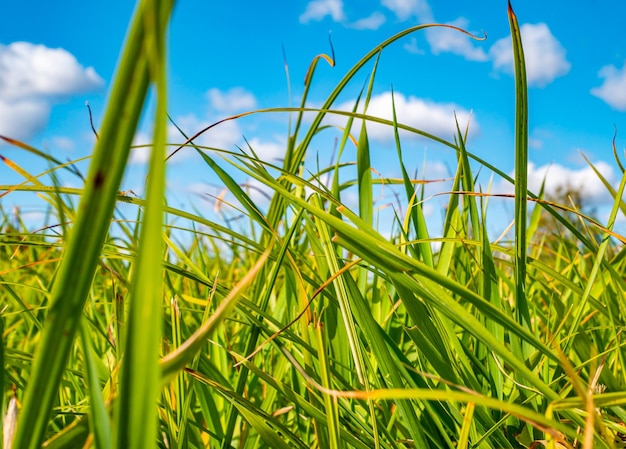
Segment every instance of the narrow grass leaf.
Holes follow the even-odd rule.
[[[80,332],[83,354],[85,362],[86,377],[88,385],[91,405],[89,419],[90,428],[94,438],[94,445],[96,449],[110,449],[112,440],[110,417],[108,413],[103,399],[97,370],[87,323],[83,320],[80,327]]]
[[[526,293],[526,257],[527,245],[526,241],[528,181],[527,177],[528,157],[528,105],[526,71],[524,53],[521,34],[518,22],[509,0],[508,13],[512,40],[514,60],[516,101],[515,140],[515,287],[515,298],[517,318],[520,324],[529,329],[531,328],[530,315]]]
[[[21,418],[16,431],[15,449],[38,449],[43,439],[49,416],[77,329],[111,219],[117,194],[135,132],[147,93],[149,81],[147,61],[143,46],[145,33],[144,18],[146,3],[142,2],[137,10],[129,32],[104,117],[100,137],[96,144],[83,196],[80,203],[76,221],[71,231],[59,272],[53,287],[51,305],[25,393]]]
[[[131,285],[126,347],[126,351],[123,357],[117,415],[117,445],[118,449],[152,447],[157,437],[157,403],[160,389],[161,374],[158,366],[162,333],[163,289],[163,242],[161,238],[165,189],[165,150],[167,115],[167,101],[165,51],[165,35],[173,2],[148,1],[144,3],[143,18],[144,28],[143,49],[147,59],[148,70],[156,91],[156,105],[153,141],[147,184],[147,194],[135,271],[135,277]]]

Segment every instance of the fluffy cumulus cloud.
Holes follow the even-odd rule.
[[[470,119],[470,112],[455,103],[437,103],[412,96],[408,96],[398,93],[384,92],[371,98],[366,114],[386,119],[392,120],[393,116],[392,97],[394,102],[398,123],[413,127],[444,138],[450,138],[456,134],[455,113],[462,130]],[[393,137],[393,127],[372,123],[368,123],[368,133],[370,138],[382,141],[390,141]],[[470,135],[478,131],[479,127],[476,120],[472,119],[470,126]],[[346,102],[338,107],[343,110],[352,110],[354,102]],[[405,137],[418,137],[414,133],[401,133]],[[338,123],[340,122],[336,117],[332,119]]]
[[[55,100],[102,87],[104,83],[93,67],[83,67],[72,54],[63,49],[54,49],[26,42],[16,42],[8,45],[0,45],[0,133],[20,139],[27,139],[43,129],[47,123],[51,107]]]
[[[552,82],[555,78],[565,75],[569,72],[571,65],[566,58],[566,51],[556,38],[552,34],[546,23],[537,24],[523,24],[520,29],[523,41],[528,83],[532,86],[543,87]],[[495,69],[510,73],[514,72],[511,38],[507,37],[499,40],[493,44],[489,51]]]
[[[301,15],[299,19],[301,23],[307,23],[313,21],[319,21],[330,15],[332,19],[337,22],[341,22],[345,20],[345,15],[343,7],[343,0],[313,0],[308,3],[305,10]]]
[[[399,20],[417,19],[422,22],[433,22],[433,17],[432,12],[430,7],[426,0],[382,0],[382,5],[393,12]]]
[[[547,197],[556,195],[560,192],[572,191],[579,191],[582,195],[582,200],[591,203],[611,202],[611,197],[606,188],[602,183],[591,167],[586,167],[578,169],[572,169],[559,164],[550,164],[538,166],[531,162],[528,163],[528,186],[529,190],[537,193],[541,190],[541,186],[545,181],[544,190]],[[606,162],[600,161],[593,164],[599,172],[606,178],[609,183],[614,184],[615,178],[613,168]],[[502,190],[509,193],[513,193],[513,187],[509,182],[501,186]]]
[[[599,77],[604,79],[604,80],[601,86],[591,89],[591,93],[601,99],[614,109],[621,111],[626,111],[626,63],[620,70],[611,64],[602,68],[599,73]]]
[[[437,54],[447,52],[463,56],[465,59],[473,61],[485,61],[489,58],[486,52],[482,48],[475,46],[474,41],[467,35],[451,28],[434,27],[426,29],[426,37],[433,54]],[[469,23],[465,18],[461,17],[448,24],[467,30]]]

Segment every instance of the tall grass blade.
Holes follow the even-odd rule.
[[[167,107],[165,48],[165,35],[173,1],[145,1],[142,18],[144,25],[143,48],[150,78],[156,89],[156,105],[153,140],[147,185],[147,196],[142,225],[135,273],[130,292],[130,304],[128,316],[127,339],[123,356],[119,398],[117,406],[117,449],[130,448],[153,447],[157,437],[157,418],[156,408],[160,390],[161,375],[159,365],[163,308],[163,269],[162,265],[164,244],[161,236],[162,232],[165,189],[165,174]]]
[[[112,440],[110,419],[101,392],[97,370],[87,323],[83,320],[80,327],[80,332],[88,386],[91,403],[91,407],[89,417],[90,430],[94,437],[94,445],[96,449],[110,449]]]
[[[145,1],[139,5],[131,25],[103,121],[100,137],[95,146],[93,157],[79,209],[52,292],[51,306],[46,317],[44,329],[34,361],[31,375],[26,389],[14,444],[15,449],[37,449],[43,440],[52,406],[75,336],[103,243],[108,231],[119,187],[149,85],[148,62],[144,52],[145,20],[146,9],[150,3]]]
[[[579,303],[570,328],[569,335],[571,338],[567,345],[568,349],[573,343],[573,341],[578,333],[584,314],[588,312],[586,307],[593,287],[601,268],[611,237],[610,233],[604,233],[602,240],[595,256],[595,260],[588,278],[586,281],[585,289]],[[623,197],[626,187],[626,172],[623,172],[621,181],[617,191],[613,194],[614,200],[613,206],[609,215],[607,226],[608,230],[612,230],[623,202],[621,199]],[[603,282],[601,279],[599,282]]]
[[[429,239],[428,229],[421,202],[418,199],[416,190],[412,183],[402,157],[402,150],[398,126],[397,116],[395,104],[395,97],[392,89],[392,113],[394,137],[397,152],[400,165],[405,192],[409,209],[406,215],[411,218],[416,239],[418,242],[415,249],[418,255],[430,266],[434,266],[434,261]]]
[[[526,264],[527,236],[526,232],[527,222],[527,202],[528,190],[527,186],[528,146],[528,105],[526,71],[523,46],[519,25],[509,0],[508,7],[508,14],[511,32],[514,59],[516,102],[515,137],[515,285],[515,299],[517,318],[520,324],[529,329],[531,328],[530,315],[526,293]]]

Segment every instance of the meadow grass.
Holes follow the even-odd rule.
[[[434,25],[415,26],[392,37],[369,52],[347,73],[320,108],[308,108],[308,95],[320,59],[333,64],[333,56],[321,55],[310,66],[300,107],[249,112],[254,114],[289,113],[293,120],[282,166],[258,159],[252,146],[247,153],[197,146],[197,136],[182,136],[184,151],[194,151],[229,192],[243,220],[229,224],[165,204],[167,109],[165,35],[172,2],[142,1],[137,6],[83,188],[64,187],[56,176],[74,169],[24,143],[5,138],[17,147],[47,161],[53,168],[36,176],[4,157],[3,162],[25,178],[22,184],[0,186],[3,196],[15,191],[36,192],[48,203],[59,226],[30,231],[18,215],[0,209],[0,310],[3,434],[15,433],[14,448],[138,447],[189,448],[415,448],[621,447],[626,431],[626,365],[621,334],[626,317],[626,238],[612,231],[618,213],[626,214],[624,169],[615,151],[622,178],[617,189],[597,173],[615,200],[608,222],[603,224],[570,206],[543,199],[527,190],[527,101],[523,49],[516,18],[509,7],[516,76],[516,164],[514,179],[466,149],[466,132],[460,129],[452,142],[397,122],[367,115],[379,54],[403,36]],[[423,209],[423,186],[408,174],[402,144],[404,132],[416,133],[456,151],[458,161],[441,235],[431,234]],[[371,161],[368,126],[384,124],[393,130],[402,179],[393,181],[402,186],[407,213],[397,216],[391,236],[379,233],[373,203],[378,182]],[[155,129],[145,199],[118,191],[140,115],[150,88],[156,94]],[[477,189],[471,161],[514,184],[515,239],[491,241],[487,224],[488,195]],[[354,144],[356,165],[341,160],[312,174],[301,169],[315,136],[325,131],[328,114],[347,117],[337,154]],[[352,112],[332,110],[334,102],[352,78],[374,60],[371,77]],[[234,172],[254,180],[271,192],[269,205],[263,208],[235,179]],[[352,211],[343,200],[350,189],[358,191],[358,207]],[[118,205],[136,209],[136,216],[129,220]]]

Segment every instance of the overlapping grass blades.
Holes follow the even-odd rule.
[[[43,438],[48,448],[98,447],[245,448],[271,447],[392,448],[516,448],[559,443],[566,447],[613,447],[626,429],[623,326],[626,310],[619,298],[626,297],[624,238],[612,228],[623,203],[626,176],[616,188],[600,176],[615,201],[606,227],[581,215],[587,226],[575,227],[560,212],[577,213],[573,208],[538,199],[526,187],[526,103],[522,44],[514,13],[508,8],[516,58],[517,126],[516,180],[474,155],[460,123],[452,142],[398,122],[367,115],[379,54],[400,38],[433,25],[413,27],[378,45],[350,70],[319,109],[306,107],[319,58],[333,64],[334,56],[317,57],[305,78],[305,90],[300,107],[249,112],[297,114],[282,167],[257,159],[252,146],[247,153],[196,146],[193,138],[181,137],[231,193],[229,202],[249,225],[249,231],[164,204],[165,49],[164,35],[171,2],[140,2],[84,189],[69,188],[4,161],[25,177],[25,183],[0,189],[45,193],[55,211],[52,220],[65,215],[70,235],[45,230],[33,233],[2,210],[0,246],[0,284],[4,377],[23,400],[16,447],[39,447]],[[410,177],[411,149],[402,137],[410,131],[456,152],[458,161],[441,235],[433,235],[424,213],[421,180]],[[374,199],[378,181],[367,128],[384,124],[393,131],[402,177],[406,214],[397,213],[391,237],[379,233]],[[137,118],[150,84],[157,95],[154,143],[145,200],[117,192]],[[515,241],[491,241],[487,231],[488,193],[479,190],[472,163],[515,183]],[[307,165],[315,137],[334,130],[323,121],[330,113],[347,119],[340,133],[339,158],[327,168]],[[333,104],[352,79],[374,58],[372,72],[352,111],[333,111]],[[271,192],[270,204],[259,204],[238,181],[244,176],[256,180]],[[568,233],[541,235],[541,215],[550,214]],[[138,209],[134,223],[114,210],[116,201]],[[345,146],[355,145],[356,164],[342,160]],[[358,211],[345,205],[348,192],[358,193]],[[527,200],[536,204],[528,227],[526,213]],[[81,329],[80,346],[72,347],[75,330]],[[45,157],[21,142],[13,142],[26,151]],[[71,197],[83,195],[76,211]],[[50,172],[55,173],[67,165],[58,163]],[[112,222],[118,232],[107,234]],[[309,125],[304,115],[315,113]]]

